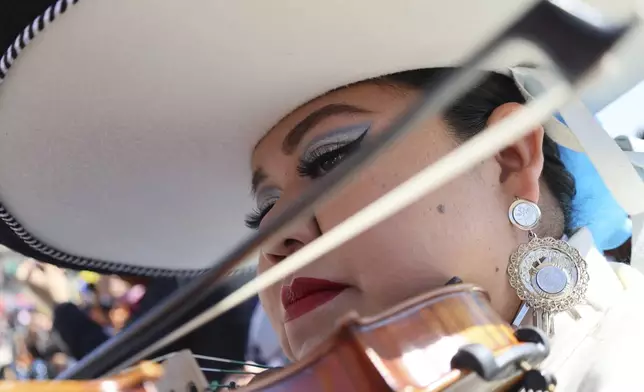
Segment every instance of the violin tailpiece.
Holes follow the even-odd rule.
[[[162,363],[164,370],[164,376],[154,383],[157,392],[188,391],[208,391],[209,385],[195,358],[190,350],[182,350],[171,356]]]

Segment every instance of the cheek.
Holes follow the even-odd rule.
[[[412,133],[404,138],[402,142],[383,152],[375,161],[362,171],[358,175],[352,182],[331,198],[319,211],[318,218],[328,222],[320,222],[328,226],[333,226],[390,191],[455,148],[456,142],[441,128],[440,123],[429,122],[426,130]],[[417,212],[427,215],[432,209]]]
[[[276,324],[274,321],[281,321],[281,304],[280,293],[281,289],[280,282],[260,292],[259,296],[263,307],[270,318],[274,328]],[[260,275],[270,268],[271,264],[263,255],[260,258],[258,265],[258,275]]]
[[[484,162],[479,167],[432,192],[367,232],[381,241],[372,243],[378,247],[389,247],[398,251],[410,240],[415,243],[409,251],[426,253],[428,242],[434,242],[443,237],[456,238],[477,225],[471,222],[489,222],[494,211],[488,207],[498,195],[499,190],[494,183],[498,176],[495,172],[493,162]],[[422,132],[411,140],[407,141],[391,152],[387,152],[332,199],[316,212],[320,228],[325,232],[395,188],[454,148],[454,142],[440,130],[432,132]],[[431,246],[436,249],[436,243]]]
[[[507,220],[507,207],[500,188],[494,181],[496,174],[493,164],[488,167],[485,163],[474,171],[465,175],[434,192],[350,241],[333,254],[332,263],[339,263],[337,267],[347,271],[365,294],[369,314],[410,297],[441,286],[454,276],[458,276],[466,281],[488,287],[498,286],[504,278],[505,266],[515,243],[511,226]],[[354,182],[341,195],[318,212],[317,216],[322,232],[326,231],[396,186],[407,177],[395,171],[396,165],[383,165],[374,168]]]

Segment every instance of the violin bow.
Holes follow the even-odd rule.
[[[345,242],[469,169],[481,160],[491,156],[527,133],[569,99],[585,78],[598,69],[602,58],[636,23],[636,18],[617,26],[604,26],[578,8],[576,2],[539,1],[495,38],[482,46],[459,68],[451,72],[445,80],[430,89],[425,89],[417,103],[384,131],[318,181],[283,212],[212,265],[211,269],[174,293],[123,332],[102,345],[58,377],[64,379],[92,379],[126,367],[148,356],[256,294],[260,290],[267,287]],[[531,103],[523,110],[476,136],[437,162],[423,170],[399,186],[239,289],[184,325],[179,326],[183,317],[205,301],[217,288],[218,283],[241,262],[249,257],[261,247],[271,243],[311,213],[314,208],[349,181],[351,177],[399,138],[416,128],[423,120],[441,113],[479,80],[482,75],[474,68],[512,39],[528,40],[549,55],[554,61],[562,78],[562,82]],[[162,331],[173,330],[164,339]]]

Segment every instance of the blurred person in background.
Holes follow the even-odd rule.
[[[91,282],[81,283],[81,301],[76,304],[71,301],[69,290],[73,286],[63,270],[51,265],[44,264],[29,260],[19,267],[17,275],[31,290],[38,297],[40,302],[49,306],[53,320],[53,333],[61,342],[60,346],[75,360],[79,360],[106,341],[116,333],[130,325],[186,282],[173,278],[156,278],[152,279],[80,274]],[[191,349],[192,353],[204,356],[243,360],[246,355],[251,317],[258,300],[254,299],[228,312],[222,317],[212,321],[159,352],[150,358],[185,349]],[[214,304],[250,279],[252,274],[239,274],[229,278],[225,284],[212,295],[210,302]],[[215,363],[200,359],[198,361],[202,367],[235,370],[235,365],[224,363]],[[221,381],[224,377],[224,373],[206,373],[208,381]],[[205,310],[205,306],[191,313],[186,320]]]
[[[12,370],[17,380],[44,380],[49,379],[48,368],[45,360],[41,358],[34,341],[24,333],[16,333],[14,336],[14,360],[12,366]]]
[[[101,295],[96,284],[92,283],[88,284],[83,284],[81,291],[81,297],[83,301],[80,306],[83,312],[85,312],[90,319],[99,325],[108,336],[113,336],[115,332],[110,317],[110,312],[115,299],[105,295]]]
[[[0,367],[0,380],[4,380],[13,381],[17,380],[17,378],[14,371],[12,370],[11,365],[7,365]]]
[[[33,309],[19,309],[14,315],[11,343],[12,358],[11,363],[4,368],[4,376],[10,379],[27,380],[43,380],[53,378],[63,370],[71,363],[62,350],[61,343],[52,332],[52,322],[48,316]]]

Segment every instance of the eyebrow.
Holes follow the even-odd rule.
[[[282,150],[284,154],[291,155],[306,134],[314,127],[322,121],[330,117],[338,115],[372,113],[368,110],[357,106],[346,104],[329,104],[313,112],[300,122],[286,135],[282,144]]]

